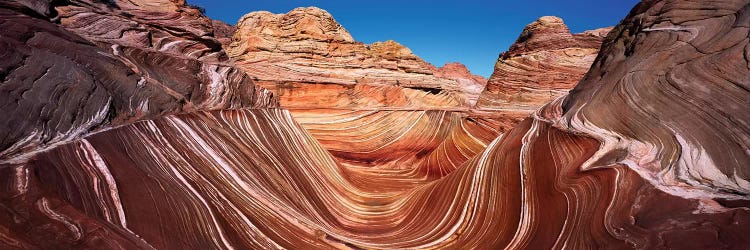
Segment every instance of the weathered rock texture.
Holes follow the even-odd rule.
[[[232,42],[233,36],[236,31],[235,27],[221,21],[217,20],[211,20],[213,28],[213,34],[216,39],[221,43],[223,48],[227,48]]]
[[[409,179],[420,179],[431,180],[445,176],[484,149],[501,131],[491,123],[483,119],[472,117],[463,112],[436,110],[419,111],[387,110],[362,111],[350,110],[294,110],[291,115],[310,133],[344,165],[354,167],[365,175],[372,173],[379,175],[383,171],[389,172],[389,180],[395,175]],[[379,178],[373,176],[368,179]]]
[[[0,64],[1,85],[0,90],[0,110],[5,118],[0,121],[0,162],[23,161],[23,155],[100,130],[166,114],[197,110],[264,107],[274,104],[270,92],[255,86],[248,75],[232,66],[218,42],[210,36],[210,26],[205,31],[201,25],[207,19],[191,9],[170,1],[118,2],[109,5],[102,2],[71,1],[64,5],[31,9],[26,6],[43,6],[45,2],[34,5],[11,1],[2,3],[0,30],[2,30],[0,53],[4,59]],[[38,15],[54,12],[59,25],[45,20],[46,16],[29,16],[22,13],[34,12]]]
[[[354,40],[347,30],[343,27],[326,11],[313,7],[295,9],[285,14],[273,14],[269,12],[253,12],[242,17],[236,26],[235,40],[228,48],[229,55],[241,67],[256,78],[258,83],[280,96],[282,107],[289,108],[433,108],[438,109],[468,107],[484,84],[481,78],[462,73],[439,76],[435,67],[417,57],[409,49],[394,41],[378,42],[368,45]]]
[[[559,125],[570,127],[602,141],[602,148],[582,167],[589,168],[604,164],[625,164],[665,192],[684,197],[709,199],[713,198],[748,199],[750,192],[750,118],[750,1],[723,1],[704,3],[685,1],[655,1],[638,4],[629,18],[615,29],[587,75],[562,104],[564,113]]]
[[[504,110],[510,112],[517,112],[525,116],[552,100],[567,93],[583,77],[596,57],[602,41],[611,28],[605,28],[583,32],[578,34],[572,34],[559,17],[545,16],[526,26],[517,40],[507,51],[501,54],[485,89],[482,93],[476,106],[477,110]]]
[[[470,112],[470,116],[481,120],[501,133],[506,132],[546,103],[567,93],[583,76],[593,62],[604,38],[612,28],[604,28],[572,34],[560,18],[551,16],[544,16],[526,26],[515,43],[508,50],[500,55],[497,62],[493,73],[475,105]]]
[[[0,166],[0,249],[68,248],[123,249],[425,249],[448,248],[471,249],[599,249],[603,248],[740,249],[750,246],[750,195],[746,189],[749,155],[750,117],[744,108],[750,98],[750,52],[750,0],[699,2],[683,0],[656,0],[639,3],[606,39],[592,69],[569,95],[552,101],[501,136],[487,140],[485,120],[446,110],[397,113],[342,111],[340,124],[348,123],[353,115],[369,121],[342,128],[341,139],[369,141],[385,128],[396,130],[409,124],[421,129],[434,122],[463,128],[451,133],[447,127],[415,134],[406,129],[403,137],[428,146],[397,145],[382,156],[410,157],[398,151],[416,152],[430,146],[437,163],[414,163],[421,169],[444,171],[442,164],[469,147],[481,152],[436,179],[412,170],[356,166],[337,158],[321,144],[294,119],[290,111],[270,107],[258,94],[243,97],[253,105],[237,107],[216,101],[226,106],[189,109],[179,101],[149,101],[149,110],[175,102],[180,108],[142,116],[140,121],[101,125],[97,133],[81,132],[55,147]],[[78,2],[50,10],[41,2],[1,2],[0,21],[4,54],[13,56],[12,45],[31,59],[37,52],[52,59],[35,61],[21,57],[22,66],[5,75],[42,66],[58,56],[80,60],[75,66],[97,81],[123,83],[128,81],[104,80],[119,68],[132,69],[131,76],[165,80],[145,83],[171,87],[160,69],[178,70],[157,63],[187,61],[202,65],[223,65],[221,50],[196,54],[206,49],[196,44],[175,50],[125,46],[130,38],[97,38],[92,30],[50,23],[42,16],[58,14],[71,19],[97,15],[118,15],[113,11],[81,11],[78,7],[99,8],[99,3]],[[23,95],[25,76],[2,82],[8,97],[40,97],[28,100],[32,108],[55,94]],[[66,80],[34,83],[40,93],[61,93]],[[310,128],[338,118],[327,109],[321,119],[299,120]],[[382,124],[375,129],[360,127],[372,136],[360,137],[347,132],[367,123]],[[61,54],[54,45],[76,49],[80,46],[96,53]],[[69,114],[74,106],[41,108],[53,115]],[[176,31],[182,25],[165,22],[148,29]],[[200,92],[209,100],[226,96],[223,90]],[[68,71],[50,71],[42,76],[70,79]],[[430,140],[430,134],[451,134],[442,144]],[[109,102],[84,102],[83,107],[107,107]],[[128,49],[154,56],[140,61]],[[198,88],[209,83],[198,80],[183,83]],[[12,103],[3,103],[3,114],[21,116],[6,110]],[[222,86],[235,86],[242,81],[226,80]],[[65,9],[89,14],[66,15]],[[18,127],[26,132],[37,127]],[[105,18],[92,23],[107,23]]]
[[[267,12],[254,12],[243,17],[236,26],[235,40],[228,48],[230,57],[262,86],[275,92],[280,97],[280,106],[291,110],[293,117],[342,162],[352,166],[398,171],[409,178],[420,176],[426,178],[442,177],[479,152],[499,133],[496,128],[467,119],[466,110],[475,103],[486,82],[484,78],[473,75],[461,64],[453,63],[437,68],[416,56],[407,48],[393,41],[379,42],[369,45],[358,42],[326,11],[312,7],[295,9],[285,14],[274,14]],[[473,137],[458,139],[468,131],[478,133]],[[447,156],[446,152],[462,152]],[[371,169],[362,171],[380,171]]]
[[[487,81],[484,77],[472,74],[465,65],[457,62],[448,63],[443,66],[438,68],[434,71],[434,75],[443,78],[455,80],[459,85],[461,90],[463,91],[468,103],[471,105],[475,105],[479,96],[486,85]]]

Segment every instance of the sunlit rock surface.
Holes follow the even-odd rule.
[[[552,100],[567,93],[585,74],[596,57],[602,41],[611,28],[605,28],[572,34],[561,18],[550,16],[545,16],[526,26],[514,44],[505,52],[501,54],[497,62],[493,73],[489,80],[476,105],[476,110],[497,110],[520,113],[525,116]]]
[[[296,110],[291,113],[299,123],[310,133],[344,165],[357,168],[361,171],[378,173],[382,171],[388,171],[412,179],[432,179],[441,177],[451,172],[467,160],[483,150],[501,131],[492,123],[481,118],[472,117],[463,112],[439,110],[413,111],[396,110],[392,111],[374,110],[357,111],[347,110]]]
[[[405,47],[393,41],[377,42],[369,45],[358,42],[326,11],[312,7],[295,9],[285,14],[274,14],[267,12],[254,12],[246,15],[239,20],[233,42],[228,48],[229,56],[262,86],[276,93],[280,99],[280,106],[290,110],[293,116],[339,160],[352,167],[362,167],[364,171],[381,171],[374,168],[397,172],[409,178],[417,176],[430,179],[443,176],[483,149],[499,132],[498,127],[468,119],[467,110],[475,104],[486,82],[484,78],[474,75],[461,63],[451,63],[438,68],[422,60]]]
[[[567,93],[583,76],[595,59],[604,38],[612,28],[604,28],[572,34],[560,18],[552,16],[544,16],[526,26],[516,41],[508,50],[500,55],[495,65],[494,71],[480,95],[476,104],[470,111],[472,116],[482,118],[502,133],[510,129],[543,105]]]
[[[10,143],[24,143],[26,151],[1,155],[0,171],[0,249],[68,248],[124,249],[439,249],[444,248],[467,249],[598,249],[602,248],[743,249],[750,245],[750,197],[747,192],[748,128],[749,77],[750,1],[697,2],[676,0],[641,2],[606,38],[592,68],[570,94],[554,100],[502,133],[498,120],[468,111],[446,109],[400,110],[308,109],[303,116],[274,106],[273,100],[221,55],[221,49],[205,53],[202,45],[165,49],[131,44],[131,37],[101,38],[88,29],[49,22],[39,16],[58,15],[79,18],[92,15],[118,15],[116,11],[85,11],[78,8],[101,8],[100,3],[75,3],[50,10],[44,2],[0,2],[2,52],[25,66],[16,68],[40,70],[57,55],[79,63],[60,63],[81,68],[42,74],[60,79],[36,85],[40,94],[24,95],[25,77],[11,78],[19,69],[7,70],[2,86],[8,98],[27,100],[26,113],[22,113],[9,102],[2,105],[3,115],[31,124],[0,131]],[[18,114],[34,113],[37,104],[50,117],[78,114],[72,108],[110,106],[106,101],[48,107],[47,99],[65,87],[66,72],[85,71],[95,86],[124,85],[129,81],[103,80],[128,69],[124,75],[154,79],[145,85],[164,91],[179,83],[195,89],[206,101],[159,100],[162,92],[139,89],[133,91],[152,104],[177,107],[100,125],[67,135],[66,140],[26,142],[12,135],[48,127]],[[205,91],[203,80],[181,81],[169,77],[177,62],[225,66],[245,77],[223,79],[221,86],[246,86],[254,95],[239,95],[232,91]],[[152,32],[181,30],[167,22],[147,26]],[[185,8],[181,3],[148,7],[167,12]],[[397,135],[413,144],[392,140],[377,146],[372,138],[393,139]],[[129,97],[125,91],[108,91],[112,99]],[[131,117],[127,107],[109,113]],[[29,61],[37,53],[47,56],[48,60]],[[150,56],[148,60],[134,56],[130,49]],[[89,14],[66,15],[65,9]],[[347,148],[347,141],[357,142],[355,149]],[[108,50],[121,45],[122,51]]]
[[[443,66],[436,69],[434,73],[436,76],[455,80],[459,84],[460,88],[464,93],[469,105],[475,105],[479,96],[486,85],[487,81],[484,77],[472,74],[465,65],[457,62],[453,62],[451,63],[447,63]]]
[[[358,42],[327,12],[317,7],[296,8],[285,14],[273,14],[269,12],[254,12],[246,15],[239,20],[233,42],[227,50],[230,56],[241,67],[256,78],[259,84],[280,96],[282,106],[288,108],[365,108],[382,107],[425,108],[468,107],[486,82],[470,74],[436,74],[437,68],[414,55],[411,50],[394,41],[377,42],[372,44]]]

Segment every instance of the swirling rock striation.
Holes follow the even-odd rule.
[[[271,93],[254,85],[250,77],[242,71],[232,66],[218,42],[206,35],[211,33],[192,25],[207,20],[179,3],[150,1],[139,4],[135,1],[118,1],[111,5],[103,2],[70,1],[61,6],[39,1],[11,1],[0,4],[1,23],[0,52],[5,60],[1,61],[0,110],[5,117],[0,123],[0,162],[22,162],[24,157],[48,146],[74,140],[86,134],[144,119],[151,119],[165,114],[199,110],[210,110],[275,106]],[[57,20],[60,24],[50,23],[47,18]],[[31,17],[23,13],[37,13]]]
[[[582,167],[590,168],[603,164],[626,164],[659,189],[674,195],[690,198],[712,199],[716,198],[747,199],[750,191],[750,113],[747,109],[750,99],[750,1],[722,1],[701,3],[686,1],[647,1],[636,6],[629,17],[613,30],[592,68],[565,100],[563,104],[564,118],[560,124],[596,138],[603,143],[602,149]]]
[[[14,195],[14,213],[33,209],[34,203],[23,203],[33,197],[40,197],[36,204],[49,199],[60,200],[64,207],[54,206],[42,211],[56,216],[30,217],[57,226],[55,232],[63,238],[86,239],[96,235],[84,221],[95,221],[130,231],[119,238],[100,241],[123,246],[147,243],[153,248],[386,248],[560,248],[636,247],[641,248],[690,246],[726,247],[750,244],[744,236],[750,225],[750,211],[741,208],[716,210],[720,205],[704,201],[687,200],[661,192],[625,166],[582,172],[578,167],[600,148],[597,141],[560,130],[541,120],[529,119],[490,143],[485,151],[443,179],[417,184],[409,189],[395,190],[391,186],[403,184],[372,181],[366,189],[356,185],[356,180],[283,110],[260,110],[201,112],[146,121],[104,132],[41,154],[28,164],[11,167],[3,178]],[[43,233],[22,236],[17,242],[49,242]],[[27,225],[0,218],[14,233]],[[44,195],[35,190],[52,190]],[[76,239],[71,245],[85,243]]]
[[[611,28],[603,28],[572,34],[561,18],[550,16],[544,16],[526,26],[516,41],[508,50],[500,55],[495,65],[494,71],[480,95],[476,104],[470,111],[471,116],[482,120],[502,133],[506,132],[546,103],[566,94],[581,79],[595,59],[602,41]]]
[[[245,15],[237,24],[233,42],[227,49],[231,58],[254,78],[258,84],[273,91],[279,96],[281,107],[290,109],[295,118],[341,161],[354,167],[362,167],[363,174],[370,176],[368,168],[378,168],[376,175],[381,171],[400,171],[408,180],[420,175],[425,178],[442,177],[477,153],[499,133],[495,129],[469,120],[464,112],[475,103],[486,82],[484,78],[472,74],[461,64],[453,63],[437,68],[422,60],[405,47],[393,41],[379,42],[367,45],[356,41],[329,13],[318,8],[296,8],[285,14],[273,14],[269,12],[255,12]],[[444,155],[454,160],[443,159],[425,160],[431,155]],[[471,137],[461,138],[468,130],[478,134]],[[443,153],[432,152],[440,146]]]
[[[414,111],[392,110],[380,110],[368,111],[322,109],[324,110],[293,110],[292,114],[297,122],[317,139],[320,144],[324,147],[343,164],[356,170],[368,179],[363,183],[370,183],[385,171],[389,179],[393,179],[394,175],[401,176],[405,179],[433,179],[442,177],[450,173],[481,151],[502,132],[493,124],[481,118],[469,116],[462,112],[438,110]]]
[[[229,59],[222,49],[221,44],[214,36],[213,21],[201,14],[199,10],[187,5],[184,0],[161,0],[151,1],[139,0],[117,1],[83,1],[71,1],[67,4],[55,6],[55,10],[58,14],[57,18],[61,26],[91,41],[105,44],[159,51],[160,53],[193,59],[199,59],[206,62],[225,62]]]

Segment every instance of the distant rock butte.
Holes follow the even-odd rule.
[[[477,101],[479,95],[483,90],[487,83],[487,79],[478,75],[473,75],[465,65],[457,62],[453,62],[451,63],[447,63],[443,66],[438,68],[434,71],[434,74],[439,77],[456,80],[459,84],[465,93],[469,103],[473,106]]]
[[[483,88],[484,82],[468,73],[453,75],[439,73],[437,68],[419,58],[408,48],[394,41],[377,42],[369,45],[354,40],[347,30],[343,27],[326,11],[313,7],[295,9],[285,14],[274,14],[264,11],[247,14],[239,20],[234,40],[227,49],[229,56],[241,67],[256,78],[259,84],[273,91],[280,96],[282,107],[291,108],[409,108],[454,109],[471,107],[479,89]]]
[[[525,116],[551,100],[563,95],[581,79],[595,59],[604,38],[612,28],[604,28],[572,34],[561,18],[549,16],[544,16],[526,26],[517,40],[508,50],[500,55],[485,89],[480,96],[475,109],[480,110],[503,110],[519,112]]]

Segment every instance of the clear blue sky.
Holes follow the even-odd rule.
[[[296,7],[316,6],[326,10],[351,33],[355,40],[370,43],[378,41],[394,40],[408,47],[417,55],[436,66],[441,66],[445,63],[457,61],[466,65],[473,73],[487,77],[491,74],[498,55],[513,43],[525,25],[541,16],[552,15],[561,17],[573,32],[580,32],[586,30],[615,25],[623,18],[638,1],[634,0],[549,0],[527,1],[485,0],[434,1],[422,0],[382,0],[376,1],[340,0],[188,0],[189,3],[204,7],[208,16],[234,25],[242,15],[253,11],[264,10],[276,13],[285,13]]]

